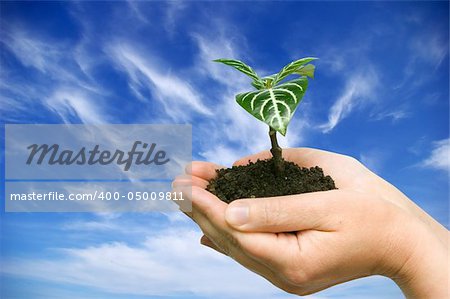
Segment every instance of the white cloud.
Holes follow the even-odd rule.
[[[186,295],[204,298],[258,298],[277,299],[298,298],[297,296],[286,294],[261,277],[247,270],[229,258],[199,244],[201,233],[184,225],[176,220],[169,228],[152,232],[150,228],[138,230],[145,241],[132,245],[122,242],[102,243],[90,246],[79,246],[71,248],[51,248],[44,258],[6,258],[2,260],[1,273],[22,278],[31,278],[46,282],[45,285],[57,285],[60,290],[70,289],[74,285],[111,295],[176,296]],[[402,294],[393,282],[383,277],[378,276],[348,282],[307,297],[312,299],[333,298],[341,294],[346,294],[346,298],[370,298],[372,293],[374,298],[397,298]],[[125,230],[139,223],[125,222],[118,219],[114,225],[107,221],[105,225],[100,224],[105,220],[89,222],[78,230],[76,226],[70,225],[63,226],[63,228],[73,230],[72,234],[83,232],[87,230],[94,234],[89,237],[94,238],[96,233],[104,235],[107,230],[113,235],[122,235]],[[133,231],[133,236],[139,235]]]
[[[5,44],[7,48],[24,66],[36,69],[44,75],[47,80],[51,79],[62,83],[75,85],[79,88],[93,91],[99,93],[101,90],[96,86],[83,78],[82,74],[78,72],[78,69],[74,68],[76,62],[75,55],[72,50],[74,45],[54,41],[46,37],[34,35],[22,29],[16,28],[11,28],[8,33],[3,36],[1,40]]]
[[[186,3],[182,1],[175,0],[173,1],[168,1],[164,20],[164,27],[167,32],[172,36],[173,36],[176,28],[177,22],[180,12],[182,12],[187,7]]]
[[[36,70],[31,80],[25,80],[6,68],[6,72],[10,72],[9,76],[2,76],[2,82],[0,86],[4,95],[0,100],[1,104],[0,111],[7,112],[7,119],[19,122],[27,119],[28,114],[33,114],[33,107],[46,108],[60,117],[66,123],[74,122],[93,123],[102,123],[106,121],[106,116],[102,104],[101,99],[105,94],[103,90],[89,78],[85,76],[84,71],[77,67],[77,62],[83,55],[71,52],[71,45],[56,42],[46,37],[34,35],[21,28],[11,27],[1,38],[9,52],[24,66]],[[20,111],[20,116],[12,117],[13,112]],[[88,67],[86,62],[84,67]]]
[[[60,56],[58,48],[41,41],[34,37],[33,39],[27,32],[20,30],[14,30],[13,33],[4,35],[3,40],[8,49],[13,52],[15,56],[19,59],[24,66],[35,68],[44,73],[51,73],[53,62]]]
[[[148,101],[143,92],[144,89],[150,90],[164,108],[166,113],[173,119],[178,122],[181,120],[190,120],[194,113],[199,113],[205,116],[212,116],[211,110],[202,103],[202,98],[201,93],[194,89],[188,82],[187,78],[180,78],[167,72],[163,72],[153,63],[150,55],[144,55],[124,44],[118,43],[108,48],[112,59],[117,66],[128,74],[130,80],[129,84],[132,91],[143,101]]]
[[[425,167],[448,171],[450,170],[450,138],[442,140],[433,143],[433,148],[429,157],[423,161],[421,165]]]
[[[102,235],[109,234],[113,235],[115,239],[119,239],[128,238],[132,236],[138,237],[139,239],[152,233],[153,229],[152,224],[156,223],[160,220],[168,222],[169,226],[178,226],[182,225],[184,229],[197,226],[191,220],[178,210],[174,211],[154,212],[155,217],[144,216],[144,219],[136,217],[132,218],[128,218],[126,214],[113,212],[91,213],[97,217],[90,219],[82,219],[67,221],[58,227],[63,231],[78,233],[91,233],[96,234],[101,233]],[[146,223],[146,225],[142,225],[142,221]],[[132,231],[129,227],[133,227]]]
[[[128,6],[129,6],[133,17],[138,20],[142,23],[144,24],[148,24],[149,22],[148,18],[142,13],[139,6],[140,2],[139,1],[127,0],[126,2]]]
[[[162,212],[167,218],[169,222],[173,225],[177,225],[181,223],[191,223],[192,221],[187,217],[179,211],[174,211],[176,212]]]
[[[417,90],[424,91],[421,87],[430,81],[435,76],[434,72],[440,67],[447,56],[449,50],[448,41],[448,37],[444,36],[437,30],[428,29],[412,37],[408,40],[407,51],[404,55],[407,55],[408,61],[405,66],[403,71],[404,75],[401,82],[396,85],[393,89],[402,89],[413,93],[419,91]]]
[[[235,70],[231,68],[218,63],[213,62],[214,59],[222,58],[243,59],[239,57],[243,57],[247,56],[242,53],[243,49],[240,49],[236,43],[229,39],[225,32],[228,25],[225,23],[221,22],[216,26],[221,26],[215,30],[219,32],[210,35],[204,34],[193,34],[192,36],[199,50],[197,63],[203,75],[210,77],[219,82],[232,91],[236,92],[251,88],[250,84],[251,80],[243,74],[239,73]],[[247,60],[246,63],[250,63]]]
[[[325,133],[329,132],[335,128],[338,124],[341,121],[351,113],[354,109],[372,99],[378,84],[378,76],[372,68],[368,67],[366,71],[352,75],[347,81],[344,89],[342,93],[330,109],[327,123],[320,125],[319,128]]]
[[[95,124],[106,123],[103,111],[95,104],[95,100],[91,98],[80,89],[67,88],[62,88],[55,91],[47,100],[48,107],[61,117],[64,123],[73,123],[73,119],[76,118],[80,119],[82,123],[91,124]]]
[[[199,153],[208,161],[213,161],[213,162],[223,166],[229,166],[239,159],[241,158],[241,156],[235,148],[221,144],[216,144],[213,149],[209,149],[204,152]]]
[[[410,47],[413,55],[413,59],[419,59],[429,63],[435,68],[439,67],[447,55],[448,53],[448,39],[442,36],[435,32],[427,32],[412,39]]]
[[[110,231],[114,230],[116,232],[121,229],[121,227],[112,222],[100,221],[89,221],[83,220],[85,221],[79,221],[69,222],[64,224],[59,227],[63,230],[70,231],[93,231],[97,232],[102,231]],[[126,227],[122,229],[126,230]]]
[[[137,246],[131,246],[121,242],[105,243],[91,247],[77,248],[56,249],[51,258],[2,260],[2,272],[15,275],[64,284],[85,286],[110,293],[137,295],[158,295],[165,296],[183,293],[216,298],[240,298],[249,296],[269,298],[281,292],[262,278],[243,268],[232,260],[198,244],[201,234],[197,231],[178,227],[160,231]]]
[[[407,111],[408,110],[401,108],[399,108],[395,110],[391,110],[380,112],[372,116],[373,120],[378,120],[376,121],[382,120],[389,119],[394,123],[406,118],[410,117],[411,113]]]

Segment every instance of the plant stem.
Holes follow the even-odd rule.
[[[278,143],[277,138],[276,132],[274,129],[270,128],[269,133],[270,138],[272,147],[270,151],[271,151],[273,158],[275,169],[275,173],[279,175],[284,172],[284,165],[282,155],[282,150]]]

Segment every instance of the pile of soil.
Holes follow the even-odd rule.
[[[259,160],[256,162],[251,162],[247,165],[243,166],[234,166],[231,168],[217,170],[217,177],[210,181],[207,190],[214,194],[224,202],[229,203],[237,199],[280,196],[336,189],[333,179],[329,175],[325,176],[322,169],[319,167],[304,168],[297,165],[295,163],[283,160],[284,166],[284,171],[281,176],[275,174],[274,170],[273,159],[267,160]]]

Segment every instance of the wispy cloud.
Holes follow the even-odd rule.
[[[368,67],[366,71],[355,74],[349,77],[342,93],[334,103],[330,109],[328,117],[328,122],[319,126],[320,129],[325,133],[329,132],[335,128],[339,123],[341,121],[351,113],[355,108],[363,106],[367,102],[372,100],[378,84],[378,76],[374,69]]]
[[[95,123],[104,123],[107,119],[101,97],[105,95],[103,90],[89,78],[85,74],[79,67],[75,54],[70,51],[71,45],[53,41],[43,36],[32,35],[24,29],[19,27],[11,27],[1,38],[2,44],[19,62],[23,66],[33,71],[30,76],[34,79],[28,80],[20,77],[7,67],[5,69],[9,76],[2,76],[2,82],[0,86],[3,94],[0,100],[0,111],[5,112],[3,121],[21,121],[11,111],[22,111],[22,118],[26,118],[28,114],[33,114],[34,108],[39,107],[42,113],[52,112],[67,124],[72,122]]]
[[[446,35],[434,29],[427,29],[407,40],[407,46],[405,50],[405,54],[408,60],[403,70],[403,77],[401,82],[395,86],[395,89],[401,89],[413,94],[422,86],[434,78],[435,71],[440,67],[447,56],[449,51],[448,40],[448,34]]]
[[[375,121],[384,120],[390,120],[394,123],[395,123],[403,119],[405,119],[411,116],[411,113],[405,108],[399,108],[395,110],[386,110],[378,113],[374,113],[371,117],[372,120],[377,120]]]
[[[411,40],[410,48],[412,52],[413,57],[411,58],[414,60],[421,60],[430,64],[436,69],[441,65],[445,58],[448,54],[449,49],[448,42],[448,38],[441,36],[440,32],[426,32],[416,37]]]
[[[185,120],[190,120],[193,113],[198,113],[205,116],[211,116],[213,112],[203,103],[201,93],[189,84],[187,78],[180,78],[170,73],[170,71],[163,72],[154,64],[151,61],[150,55],[144,55],[124,43],[118,43],[109,47],[111,59],[119,68],[128,74],[130,87],[137,97],[148,103],[150,99],[143,94],[145,90],[150,91],[164,108],[166,113],[175,121]]]
[[[2,261],[2,272],[8,274],[71,285],[78,285],[115,294],[146,295],[150,296],[186,294],[220,298],[241,298],[245,296],[270,298],[282,293],[262,278],[243,268],[228,258],[199,245],[200,232],[178,227],[160,231],[156,234],[148,238],[141,244],[134,246],[121,242],[105,243],[90,247],[74,248],[62,248],[54,250],[53,258],[31,259],[15,259]]]
[[[171,1],[167,2],[167,6],[165,14],[164,25],[165,30],[167,31],[170,36],[173,36],[177,27],[177,20],[180,14],[183,10],[187,8],[187,6],[185,2],[178,0],[174,0],[176,1]]]
[[[56,41],[44,36],[35,35],[20,27],[11,27],[6,34],[1,36],[1,42],[15,57],[23,66],[37,70],[48,79],[69,84],[75,84],[80,88],[84,88],[88,90],[100,91],[94,86],[93,82],[89,82],[79,70],[72,52],[72,48],[73,44]]]
[[[64,123],[75,123],[81,121],[81,123],[94,124],[105,123],[107,122],[104,116],[104,112],[95,104],[95,100],[91,98],[80,89],[68,88],[60,88],[53,93],[47,100],[48,107],[61,117]]]
[[[450,138],[449,138],[433,142],[433,148],[429,157],[424,160],[421,164],[422,166],[426,167],[440,170],[449,171],[450,169]]]
[[[241,158],[241,154],[237,151],[231,146],[229,146],[222,144],[218,144],[220,145],[214,144],[214,148],[208,149],[200,153],[207,161],[214,161],[220,165],[225,166],[229,166],[233,163]]]
[[[149,21],[147,17],[140,11],[139,4],[140,3],[139,1],[127,0],[126,2],[128,5],[133,15],[140,23],[147,24]]]
[[[132,230],[133,236],[140,235],[139,242],[127,243],[122,241],[97,243],[97,245],[47,249],[49,254],[44,257],[8,258],[3,259],[0,273],[17,277],[35,279],[49,285],[57,285],[60,290],[73,290],[75,285],[84,290],[103,292],[109,296],[121,295],[125,296],[171,296],[179,298],[189,297],[200,298],[257,298],[278,299],[297,298],[280,290],[261,277],[245,269],[229,258],[199,244],[201,233],[176,220],[169,228],[157,230],[145,229]],[[342,284],[305,298],[318,299],[333,298],[345,292],[347,298],[371,298],[371,290],[378,290],[372,298],[397,298],[401,293],[392,281],[382,277],[371,277]],[[64,233],[70,232],[72,237],[76,234],[88,231],[92,233],[91,238],[96,238],[96,234],[124,235],[129,228],[139,223],[131,221],[121,222],[126,218],[120,218],[115,222],[100,220],[67,223],[62,226]]]
[[[205,76],[211,77],[215,80],[221,83],[228,89],[232,89],[233,92],[248,88],[248,78],[243,74],[236,73],[236,71],[221,64],[212,62],[214,59],[223,58],[242,59],[241,56],[246,56],[243,52],[242,45],[246,42],[237,43],[229,39],[226,33],[228,24],[222,21],[215,21],[215,26],[210,29],[214,32],[203,33],[193,33],[192,36],[198,48],[197,60],[198,70]],[[243,37],[237,37],[240,40],[245,38]]]
[[[12,32],[2,35],[2,42],[9,50],[13,52],[16,57],[24,66],[36,68],[38,70],[44,73],[50,73],[54,70],[53,67],[55,62],[60,56],[58,47],[54,47],[32,36],[24,30],[14,29]]]

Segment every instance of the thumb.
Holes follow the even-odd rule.
[[[330,217],[335,217],[340,199],[346,194],[340,190],[332,190],[330,191],[316,192],[286,196],[263,198],[236,200],[229,204],[225,213],[225,218],[228,224],[237,229],[242,231],[265,232],[284,232],[304,230],[308,229],[325,230],[329,229],[330,222]]]

